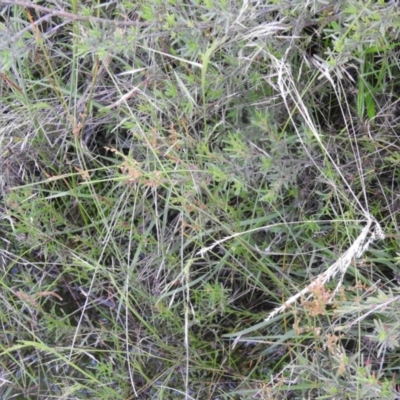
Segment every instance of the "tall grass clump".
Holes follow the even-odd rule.
[[[400,12],[395,1],[237,1],[189,0],[27,2],[23,0],[0,0],[0,297],[0,398],[9,399],[395,399],[400,397],[399,228],[399,90]]]

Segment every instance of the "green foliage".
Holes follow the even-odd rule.
[[[398,105],[399,73],[398,52],[399,10],[392,2],[351,0],[336,3],[295,1],[239,2],[200,0],[77,2],[65,2],[63,11],[49,3],[30,7],[4,2],[0,27],[0,127],[0,322],[1,398],[158,399],[194,398],[209,399],[292,398],[333,399],[394,399],[398,397],[399,333],[398,154]],[[389,238],[382,242],[375,218]],[[283,309],[267,321],[266,317],[281,304]]]

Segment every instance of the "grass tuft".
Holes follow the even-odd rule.
[[[0,272],[0,398],[10,399],[399,399],[399,225],[398,221],[399,107],[399,11],[394,2],[347,0],[333,4],[299,1],[242,2],[211,1],[65,1],[61,4],[0,0]]]

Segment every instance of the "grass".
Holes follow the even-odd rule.
[[[65,1],[55,8],[53,2],[0,1],[0,91],[0,257],[0,395],[5,399],[399,399],[399,281],[398,164],[399,12],[394,2],[349,0],[331,5],[298,1],[242,2],[210,1]]]

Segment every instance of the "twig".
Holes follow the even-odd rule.
[[[114,24],[118,26],[130,26],[147,27],[151,25],[149,23],[133,21],[121,21],[96,17],[89,16],[89,17],[82,16],[62,10],[51,9],[46,7],[41,6],[37,4],[29,2],[16,0],[1,0],[0,4],[7,5],[17,5],[23,7],[28,7],[46,13],[50,13],[54,16],[57,16],[70,19],[76,21],[86,21],[103,23]]]

